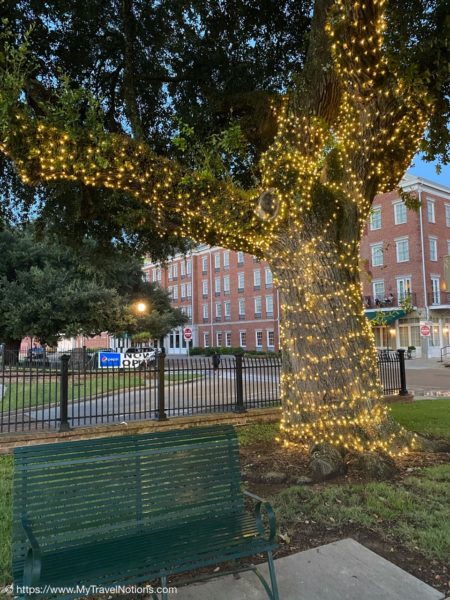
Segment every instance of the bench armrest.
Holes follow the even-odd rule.
[[[40,581],[41,569],[42,565],[40,548],[37,540],[32,530],[30,523],[26,517],[22,517],[21,522],[29,543],[30,547],[25,558],[23,578],[23,584],[26,586],[34,586]]]
[[[255,515],[257,528],[260,534],[263,535],[266,533],[264,525],[262,519],[261,510],[264,509],[266,510],[269,523],[269,536],[267,541],[270,543],[274,543],[276,540],[276,520],[274,511],[270,503],[262,498],[256,495],[251,493],[244,490],[244,495],[250,498],[255,501],[255,506],[254,513]]]

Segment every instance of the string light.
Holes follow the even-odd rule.
[[[423,135],[432,107],[425,96],[409,89],[400,76],[389,65],[383,53],[384,0],[353,1],[335,0],[326,28],[330,40],[334,65],[341,84],[338,116],[332,125],[315,115],[297,110],[286,96],[277,114],[279,133],[260,161],[261,189],[244,191],[224,180],[218,181],[204,173],[188,173],[182,166],[153,154],[145,144],[106,132],[77,137],[28,115],[24,108],[16,111],[16,125],[0,146],[0,150],[12,157],[24,182],[31,184],[60,180],[81,181],[86,185],[124,191],[146,202],[153,211],[157,233],[163,237],[169,226],[175,235],[267,257],[270,263],[281,302],[281,345],[284,351],[281,390],[283,413],[281,428],[284,443],[310,446],[324,442],[353,451],[383,451],[393,456],[406,453],[417,441],[389,419],[389,409],[382,404],[373,332],[363,310],[358,244],[369,215],[373,195],[394,189],[405,171]],[[270,217],[264,213],[256,198],[268,190],[276,208]]]

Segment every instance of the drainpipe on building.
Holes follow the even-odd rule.
[[[418,184],[419,206],[419,213],[420,235],[421,245],[422,271],[424,303],[426,318],[427,322],[429,319],[429,312],[427,294],[426,272],[425,261],[425,252],[424,239],[423,222],[422,199],[422,184],[420,183]],[[426,337],[422,337],[421,342],[422,353],[422,357],[428,358],[428,353],[429,339]]]

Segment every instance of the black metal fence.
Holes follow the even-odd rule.
[[[133,368],[101,367],[98,354],[89,355],[74,353],[17,357],[0,356],[0,433],[46,429],[66,430],[75,427],[149,419],[164,419],[201,413],[224,412],[243,412],[248,409],[275,406],[280,404],[279,389],[281,362],[278,356],[251,357],[238,355],[222,357],[220,365],[215,369],[211,357],[183,357],[175,358],[159,355],[139,360]],[[378,367],[385,394],[406,393],[404,362],[404,351],[386,351],[379,355]]]

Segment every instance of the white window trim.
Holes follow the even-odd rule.
[[[449,227],[450,227],[450,204],[446,203],[445,203],[444,207],[445,215],[446,226]]]
[[[255,330],[255,347],[258,348],[262,348],[263,346],[263,331],[261,330]],[[259,346],[258,341],[258,334],[260,334],[261,339],[261,343]]]
[[[435,224],[436,222],[436,203],[435,199],[427,198],[427,219],[429,223]],[[432,208],[431,212],[432,214],[432,220],[430,220],[429,207],[431,206]]]
[[[438,238],[434,236],[429,236],[429,247],[430,261],[435,262],[439,261],[438,260],[438,243],[437,245]],[[432,243],[434,243],[435,251],[435,258],[432,258],[432,254],[431,249]]]
[[[405,204],[402,200],[397,200],[392,203],[393,204],[394,214],[394,224],[397,225],[405,224],[408,221],[407,208]],[[405,218],[403,221],[398,221],[397,216],[397,209],[396,211],[397,206],[401,206],[400,205],[405,208],[404,212]]]
[[[373,267],[384,266],[384,260],[383,243],[377,242],[378,243],[374,243],[370,244],[371,254],[371,263]],[[381,261],[379,264],[375,264],[374,259],[374,253],[375,249],[379,249],[377,248],[381,249]]]
[[[381,230],[382,226],[382,209],[381,205],[377,205],[372,207],[372,210],[370,214],[369,221],[369,227],[371,231]],[[380,216],[379,227],[373,227],[373,224],[372,219],[375,212],[378,212]]]
[[[400,263],[409,262],[410,258],[409,238],[410,237],[406,236],[405,237],[393,239],[396,245],[396,259],[397,263]],[[405,241],[407,242],[408,252],[408,258],[403,260],[399,260],[399,253],[398,244],[399,242],[403,242]]]

